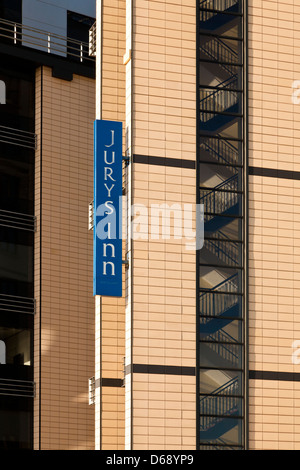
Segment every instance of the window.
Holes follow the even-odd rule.
[[[0,18],[18,23],[22,23],[22,0],[0,0]]]
[[[0,405],[0,449],[5,450],[32,449],[33,442],[33,435],[32,431],[33,427],[33,402],[32,398],[1,396]]]
[[[95,22],[95,19],[90,17],[84,16],[74,12],[68,10],[67,17],[67,33],[68,39],[68,57],[74,60],[81,60],[89,55],[89,30]],[[73,39],[74,41],[69,40]]]
[[[11,295],[33,298],[33,242],[34,234],[28,231],[0,226],[0,293]]]

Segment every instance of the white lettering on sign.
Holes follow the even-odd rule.
[[[111,275],[114,276],[115,276],[115,264],[112,262],[103,262],[103,275],[107,275],[106,271],[106,267],[107,265],[111,265]]]
[[[106,145],[104,146],[108,148],[114,145],[114,130],[111,130],[112,138],[112,142],[110,145]]]
[[[104,167],[104,181],[108,181],[109,178],[113,182],[117,181],[113,177],[113,170],[110,165],[115,164],[115,153],[113,150],[108,157],[108,151],[104,150],[104,161],[107,166]],[[111,267],[111,275],[115,277],[115,266],[114,262],[110,261],[103,261],[103,275],[107,275],[107,266],[110,265]],[[115,228],[116,224],[115,218],[113,222],[114,229],[112,234],[111,222],[107,222],[107,239],[111,239],[116,237],[116,232]],[[103,257],[107,258],[107,247],[111,247],[111,258],[115,258],[115,248],[113,244],[103,244]],[[108,200],[104,204],[107,210],[106,213],[108,216],[114,213],[115,209],[112,201]],[[108,184],[104,183],[104,187],[106,188],[108,198],[111,198],[111,193],[116,184],[112,184],[111,183],[109,187]],[[114,145],[114,130],[111,130],[111,142],[109,145],[105,145],[106,148],[113,147]]]

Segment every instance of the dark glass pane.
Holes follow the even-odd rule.
[[[215,62],[222,64],[222,68],[226,71],[232,75],[234,75],[234,69],[231,68],[231,65],[242,65],[243,60],[242,51],[242,42],[238,40],[225,37],[219,37],[211,35],[200,35],[199,49],[200,51],[200,60],[210,61]]]
[[[21,26],[15,26],[15,23],[22,24],[22,0],[0,0],[0,29],[1,41],[6,43],[13,44],[15,39],[15,33],[17,32],[19,39],[21,32]]]
[[[205,239],[204,244],[200,252],[200,263],[204,264],[222,266],[231,266],[242,267],[242,246],[239,242],[209,239]],[[223,234],[220,230],[220,236]]]
[[[229,217],[223,214],[217,215],[219,214],[205,214],[204,221],[205,235],[210,238],[220,238],[220,232],[225,233],[231,223],[231,228],[238,230],[238,226],[233,226],[232,222],[234,219],[233,217]],[[233,233],[228,236],[233,240],[236,238],[238,241],[238,233]]]
[[[34,189],[33,185],[34,173],[34,150],[24,148],[18,146],[0,143],[0,209],[27,214],[33,214],[34,210],[33,203],[33,195]]]
[[[0,0],[0,18],[11,21],[19,23],[22,23],[22,0]]]
[[[204,396],[203,398],[200,394],[200,415],[204,415],[201,417],[205,422],[205,418],[209,417],[213,418],[218,419],[228,416],[243,417],[243,411],[242,402],[241,398],[234,393],[230,393],[228,394],[220,389],[216,394]],[[234,384],[232,381],[232,389],[234,392]],[[228,385],[228,390],[230,388]]]
[[[205,222],[211,221],[209,225],[219,227],[221,222],[217,216],[222,215],[227,217],[230,216],[242,216],[242,194],[230,190],[237,186],[238,180],[233,178],[230,178],[219,185],[214,189],[200,189],[200,204],[204,204]],[[212,220],[216,217],[216,221]]]
[[[210,322],[210,317],[215,317],[220,318],[220,324],[222,324],[221,319],[225,318],[224,325],[228,324],[227,318],[233,319],[234,318],[241,318],[242,314],[242,310],[243,298],[239,295],[230,293],[233,288],[230,284],[230,281],[225,282],[220,284],[219,290],[223,292],[223,293],[215,291],[211,292],[200,292],[199,301],[199,305],[200,315],[204,316],[209,318],[200,318],[200,323],[202,326],[203,331],[205,330],[209,331],[209,326],[216,328],[216,324]]]
[[[11,128],[23,130],[29,132],[34,132],[34,114],[35,110],[34,77],[34,72],[29,67],[28,63],[20,62],[18,69],[16,66],[10,59],[1,61],[0,67],[0,80],[4,81],[6,86],[6,104],[2,104],[0,107],[0,125]]]
[[[12,310],[17,310],[26,312],[32,303],[30,299],[5,295],[1,295],[0,324],[0,378],[16,380],[33,380],[33,337],[34,315],[27,313],[18,313]]]
[[[204,289],[219,290],[220,292],[237,293],[242,293],[242,270],[238,268],[207,266],[200,265],[200,288]]]
[[[9,364],[13,365],[32,366],[31,349],[31,331],[27,329],[7,328],[9,327],[0,326],[0,364],[3,365]]]
[[[242,342],[243,338],[243,322],[240,320],[234,320],[233,318],[225,317],[226,313],[220,315],[220,318],[210,317],[200,317],[200,323],[199,327],[200,333],[200,341],[205,341],[209,339],[213,341],[218,339],[218,332],[224,333],[222,339],[225,342]],[[234,313],[233,309],[232,312],[227,313]]]
[[[217,439],[221,439],[223,444],[230,445],[237,445],[243,443],[243,420],[240,418],[236,418],[238,410],[234,408],[234,403],[232,404],[233,408],[229,412],[230,417],[216,417],[206,416],[200,417],[200,443]],[[224,409],[227,404],[229,407],[229,403],[224,402]]]
[[[228,343],[229,337],[221,329],[211,335],[208,335],[204,342],[200,342],[199,349],[201,367],[211,367],[221,369],[231,368],[232,369],[241,369],[243,364],[243,346],[232,343]],[[223,342],[218,342],[219,340],[225,341]]]
[[[201,88],[210,87],[217,89],[225,89],[237,91],[241,92],[243,89],[242,75],[240,72],[243,70],[239,67],[234,67],[238,69],[232,73],[228,74],[228,76],[220,71],[218,72],[217,64],[212,64],[208,62],[202,62],[200,71],[199,80],[199,84]],[[210,74],[210,69],[215,68],[215,75]]]
[[[3,227],[0,227],[0,293],[33,298],[33,233],[22,230],[11,229]]]
[[[243,32],[241,26],[241,16],[232,15],[218,12],[211,12],[203,10],[200,10],[200,29],[203,34],[214,33],[219,36],[224,35],[236,38],[243,38]],[[225,33],[222,31],[226,25]]]
[[[242,0],[201,0],[200,3],[200,8],[203,9],[214,10],[223,12],[234,13],[241,12],[242,10]]]
[[[242,161],[242,151],[243,149],[242,142],[226,139],[222,139],[215,137],[201,137],[199,140],[199,155],[200,161],[210,162],[225,165],[241,165]],[[205,171],[214,174],[225,174],[228,178],[233,174],[237,174],[238,170],[233,168],[225,167],[220,165],[216,166],[213,165],[204,167],[201,164],[200,169],[200,181],[203,181],[202,174],[205,175]],[[241,172],[239,172],[239,176],[241,176]]]
[[[241,241],[243,236],[242,223],[242,219],[238,218],[222,216],[214,217],[212,223],[208,220],[205,224],[205,237],[215,239],[220,239],[220,232],[228,238],[232,240]]]
[[[204,61],[201,64],[199,76],[199,85],[202,87],[210,87],[221,88],[226,87],[232,90],[243,91],[243,79],[242,68],[239,66],[231,66],[228,72],[221,64]]]
[[[201,65],[199,79],[199,85],[203,87],[213,87],[218,89],[227,88],[230,90],[243,91],[242,73],[241,75],[242,68],[239,65],[222,63],[205,60],[202,60]]]
[[[206,122],[214,118],[215,113],[237,114],[241,114],[242,110],[243,98],[242,93],[226,89],[200,88],[200,114],[202,122]],[[236,83],[235,79],[233,83]]]
[[[218,393],[222,393],[228,395],[242,396],[244,392],[243,385],[243,376],[242,372],[233,370],[225,370],[217,371],[213,369],[206,369],[202,368],[199,372],[200,389],[199,390],[200,395],[209,395]]]
[[[199,182],[201,188],[215,188],[226,181],[231,181],[232,178],[234,184],[229,188],[238,191],[242,191],[242,185],[243,177],[241,168],[232,166],[228,166],[224,164],[220,164],[210,163],[199,163]],[[203,153],[205,151],[203,148]],[[207,159],[209,156],[207,154]],[[208,148],[206,151],[208,152]]]
[[[230,114],[222,114],[206,112],[200,112],[200,132],[209,136],[219,135],[219,137],[227,139],[242,139],[243,122],[242,118],[236,115]]]
[[[72,38],[75,41],[68,39],[68,57],[74,60],[79,60],[82,58],[87,57],[89,53],[88,49],[89,37],[89,30],[95,22],[95,19],[70,11],[68,11],[67,18],[67,34],[68,38]]]
[[[27,450],[32,449],[33,444],[32,440],[33,416],[33,399],[27,398],[1,396],[0,405],[0,449],[5,450]]]

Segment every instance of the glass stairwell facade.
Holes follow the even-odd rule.
[[[204,247],[199,251],[197,264],[199,281],[198,302],[199,321],[198,378],[199,395],[198,410],[198,449],[203,450],[244,449],[244,252],[244,174],[243,170],[244,160],[244,73],[243,60],[244,0],[199,0],[198,45],[198,163],[198,203],[204,204]]]

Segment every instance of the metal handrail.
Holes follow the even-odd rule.
[[[81,62],[86,61],[95,62],[95,57],[89,57],[89,44],[66,36],[62,36],[55,33],[51,33],[40,29],[0,18],[0,37],[11,39],[14,44],[31,45],[40,47],[49,53],[55,53],[67,55],[72,57],[79,58]]]
[[[37,135],[33,133],[26,131],[21,130],[0,125],[0,142],[6,143],[33,149],[36,149],[37,143]]]
[[[222,248],[220,245],[221,243],[224,247],[222,240],[208,240],[207,238],[206,242],[205,247],[221,261],[225,264],[233,265],[237,265],[238,263],[239,245],[234,243],[225,241],[225,245],[226,249]]]
[[[238,93],[232,90],[220,89],[214,90],[212,93],[211,89],[207,89],[203,88],[205,89],[200,89],[200,107],[201,121],[207,121],[214,117],[215,113],[228,112],[229,109],[238,104],[239,100]],[[235,84],[235,79],[231,81]]]
[[[238,174],[232,176],[218,185],[212,190],[210,190],[200,198],[200,203],[204,204],[204,209],[205,213],[217,214],[221,214],[238,203],[239,195],[236,191],[238,190],[237,186],[238,182]]]
[[[226,141],[218,139],[211,138],[207,138],[200,143],[200,147],[204,146],[206,150],[216,156],[217,160],[223,162],[231,164],[236,164],[238,160],[238,151],[233,145]]]
[[[229,416],[237,412],[238,408],[238,398],[239,397],[235,396],[239,386],[238,378],[234,378],[222,387],[222,393],[226,392],[228,396],[221,394],[203,397],[200,401],[200,414],[202,415],[201,420],[200,429],[203,431],[207,430],[213,427],[218,423],[224,420],[224,417]]]
[[[203,8],[207,8],[217,10],[224,11],[238,3],[238,0],[203,0],[201,1],[200,2],[200,7]],[[212,4],[212,7],[208,7],[202,6],[205,4]]]
[[[217,61],[224,70],[231,75],[236,75],[236,65],[238,65],[238,54],[229,46],[224,41],[219,38],[214,37],[209,39],[211,40],[204,45],[200,46],[200,50],[214,61]]]
[[[218,284],[211,292],[207,292],[200,294],[199,298],[201,315],[200,316],[200,324],[206,324],[210,321],[210,317],[215,318],[223,314],[228,310],[233,307],[238,305],[239,300],[239,296],[235,293],[237,292],[238,274],[236,273],[232,275],[232,276]],[[206,315],[208,317],[203,317],[202,315]]]
[[[227,333],[222,329],[219,329],[212,334],[207,336],[206,339],[207,343],[201,343],[207,345],[211,351],[214,351],[219,357],[228,362],[232,366],[236,367],[239,362],[239,356],[236,352],[237,345],[235,339]]]

